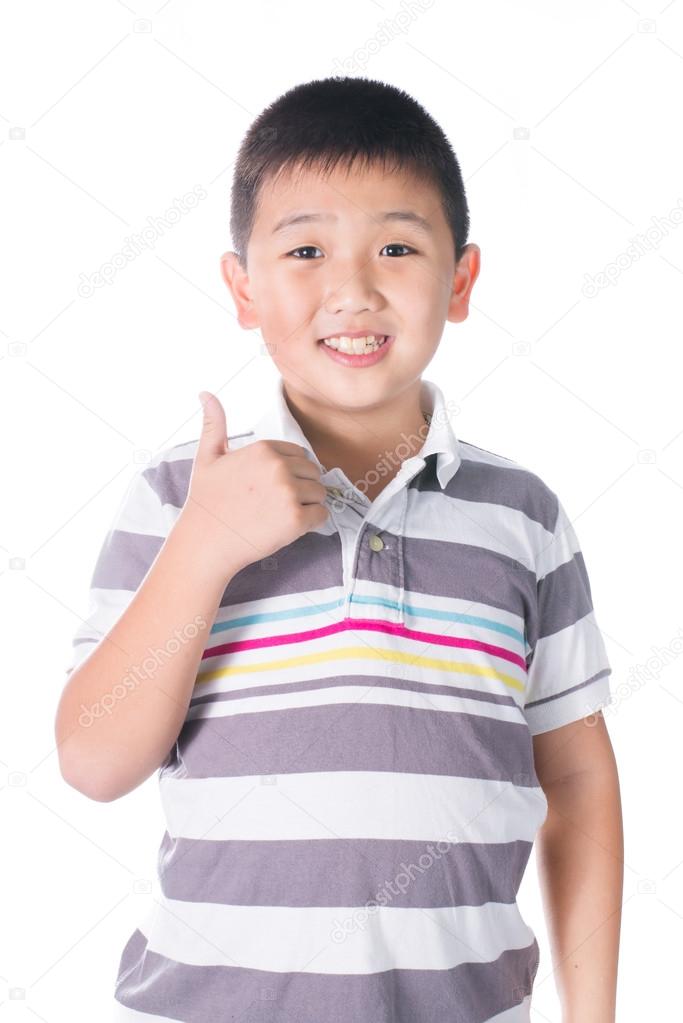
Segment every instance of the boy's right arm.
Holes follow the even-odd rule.
[[[128,793],[149,777],[167,757],[184,722],[204,649],[226,587],[234,575],[249,564],[270,555],[328,518],[318,465],[306,457],[303,447],[285,441],[259,441],[234,451],[229,450],[224,410],[217,398],[211,394],[204,406],[204,422],[191,474],[188,497],[156,557],[125,611],[82,664],[71,673],[58,704],[55,727],[60,768],[65,781],[95,800],[110,801]],[[155,667],[151,677],[134,675],[156,650]],[[159,657],[172,638],[178,652]]]
[[[158,768],[172,747],[184,721],[207,638],[230,576],[204,573],[197,569],[196,553],[197,539],[191,523],[182,510],[145,578],[123,614],[84,662],[70,674],[58,705],[55,728],[61,773],[68,783],[91,798],[102,801],[114,800],[134,789]],[[152,651],[157,651],[152,671],[134,672],[150,659]],[[162,654],[174,637],[173,653]]]

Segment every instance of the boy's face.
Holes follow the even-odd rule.
[[[239,266],[235,252],[222,257],[222,273],[235,301],[239,323],[246,328],[259,328],[289,392],[310,403],[354,411],[390,402],[420,377],[438,347],[446,320],[461,321],[467,316],[470,293],[479,271],[479,248],[470,243],[456,267],[453,238],[434,187],[419,180],[378,169],[348,172],[339,168],[325,178],[311,171],[286,176],[262,189],[247,253],[247,274]],[[332,359],[319,339],[360,329],[395,337],[383,358],[369,367],[344,366]],[[382,219],[385,212],[410,211],[425,219],[431,229],[426,232],[407,219]],[[281,220],[304,213],[328,218],[299,223],[277,230]]]

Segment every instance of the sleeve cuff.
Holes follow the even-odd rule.
[[[609,678],[612,669],[608,667],[584,682],[552,695],[539,698],[524,706],[524,714],[532,735],[555,729],[588,716],[612,702]]]

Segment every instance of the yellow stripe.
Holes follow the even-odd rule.
[[[354,647],[277,660],[259,664],[223,667],[199,673],[196,680],[197,683],[212,681],[216,679],[237,675],[280,670],[287,668],[346,659],[362,660],[379,659],[384,661],[428,668],[438,671],[475,675],[500,681],[511,688],[524,692],[525,686],[518,679],[489,667],[474,665],[470,663],[423,657],[397,651],[385,651],[367,647]]]

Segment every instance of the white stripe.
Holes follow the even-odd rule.
[[[441,541],[473,546],[517,560],[534,572],[534,554],[550,542],[551,534],[543,525],[516,508],[480,501],[475,502],[453,497],[444,497],[443,492],[408,490],[408,509],[404,536],[432,540],[436,537]]]
[[[159,913],[148,936],[150,950],[175,961],[198,966],[220,965],[268,971],[337,974],[365,974],[394,969],[450,969],[466,962],[484,963],[494,961],[506,950],[527,947],[535,938],[515,905],[492,902],[481,905],[420,909],[383,906],[367,907],[287,907],[224,905],[161,898]]]
[[[125,589],[104,589],[91,587],[89,594],[89,605],[87,617],[77,628],[73,634],[71,655],[66,670],[79,666],[95,647],[98,642],[108,633],[130,603],[134,595],[134,591]],[[77,639],[86,641],[76,643]]]
[[[468,442],[460,439],[459,443],[461,447],[461,459],[476,462],[513,470],[529,471],[526,467],[515,461],[497,453],[487,451]]]
[[[499,843],[520,840],[532,841],[547,812],[547,801],[541,787],[521,787],[507,781],[412,773],[357,771],[334,771],[239,777],[181,778],[159,774],[159,786],[170,836],[214,840],[238,839],[254,841],[276,838],[286,840],[341,838]]]
[[[318,628],[338,621],[343,607],[344,589],[340,586],[320,587],[316,590],[264,597],[220,607],[215,618],[215,625],[257,615],[269,616],[263,620],[219,630],[211,635],[209,645],[231,641],[237,637],[241,639],[272,635],[274,628],[284,632],[295,622],[297,628]],[[339,606],[313,613],[306,613],[317,605],[332,604],[339,601]],[[288,617],[288,613],[300,608],[304,611],[303,618]],[[388,599],[396,599],[392,587],[384,587]],[[281,619],[272,616],[282,615]]]
[[[607,661],[605,643],[595,617],[596,612],[592,611],[576,622],[548,636],[538,639],[535,646],[533,659],[528,672],[526,701],[530,702],[561,692],[590,678],[605,668]],[[561,677],[557,676],[557,665],[564,665]]]

